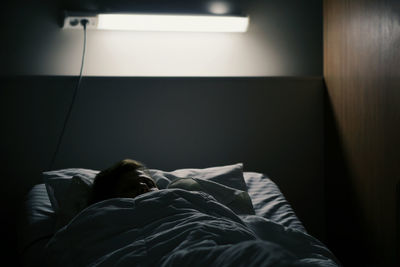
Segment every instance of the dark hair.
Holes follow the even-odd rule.
[[[93,183],[92,190],[91,198],[88,204],[91,204],[107,199],[115,197],[114,194],[114,189],[122,174],[131,171],[140,170],[144,170],[148,175],[148,171],[145,165],[135,160],[129,159],[125,159],[118,162],[111,167],[104,170],[98,173],[95,178]]]

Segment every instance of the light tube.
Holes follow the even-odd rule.
[[[249,17],[229,16],[195,15],[162,15],[128,14],[97,14],[97,28],[107,30],[122,30],[145,31],[173,31],[196,32],[246,32],[248,27],[249,21]]]

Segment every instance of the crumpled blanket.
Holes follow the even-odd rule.
[[[239,217],[227,207],[219,203],[212,196],[202,192],[195,192],[178,189],[166,189],[143,194],[133,199],[123,198],[110,199],[91,205],[78,214],[69,224],[59,230],[47,244],[43,257],[45,266],[196,266],[338,266],[339,264],[334,256],[321,242],[302,232],[276,224],[261,217],[253,215]]]

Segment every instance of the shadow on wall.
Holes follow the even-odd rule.
[[[325,91],[324,101],[325,107],[325,123],[324,127],[325,131],[325,181],[326,211],[327,245],[332,251],[345,265],[354,266],[371,266],[369,260],[365,255],[368,255],[372,248],[368,247],[367,237],[364,236],[366,229],[362,229],[362,221],[365,216],[362,212],[357,201],[355,184],[352,182],[346,154],[341,136],[341,130],[338,125],[332,104],[327,91]]]

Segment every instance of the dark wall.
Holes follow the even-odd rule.
[[[115,78],[85,77],[82,81],[54,168],[76,167],[102,169],[123,158],[134,158],[145,162],[149,167],[167,170],[188,167],[206,167],[243,162],[245,171],[255,171],[264,173],[277,183],[310,233],[323,240],[324,235],[323,184],[323,85],[322,78]],[[2,188],[2,195],[7,197],[10,205],[7,209],[11,215],[16,205],[32,185],[41,182],[40,172],[48,169],[76,82],[78,77],[50,77],[32,76],[3,79],[1,94],[1,119],[4,129],[1,133],[5,184]]]
[[[400,180],[399,152],[400,148],[400,130],[399,126],[400,112],[400,2],[396,0],[379,1],[347,0],[324,0],[324,73],[328,95],[327,103],[326,148],[326,182],[328,205],[328,244],[347,266],[399,266],[398,255],[400,255],[399,246],[399,223],[396,218],[399,214],[399,197],[395,192]]]

